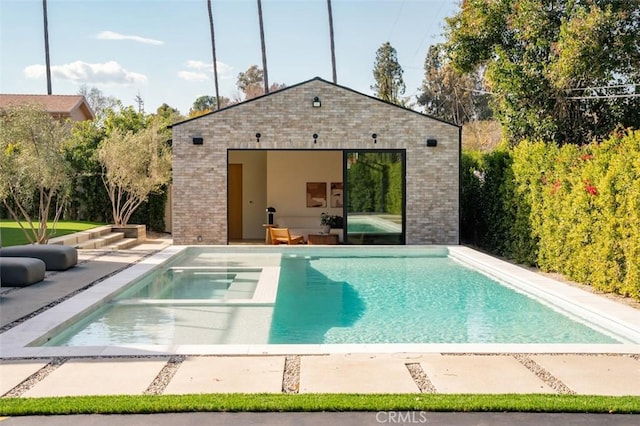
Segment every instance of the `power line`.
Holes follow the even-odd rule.
[[[640,86],[640,84],[629,83],[629,84],[612,85],[606,86],[587,87],[583,88],[577,88],[567,89],[567,91],[589,90],[599,90],[603,89],[622,88],[626,88],[631,87]]]
[[[574,100],[587,99],[598,99],[619,98],[625,98],[640,97],[640,93],[638,94],[629,94],[607,95],[603,95],[583,96],[567,97],[566,99]]]

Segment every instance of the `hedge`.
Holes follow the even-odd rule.
[[[568,145],[560,147],[553,144],[525,141],[512,148],[500,148],[489,153],[464,152],[462,166],[462,234],[463,240],[519,262],[539,267],[545,271],[558,272],[573,280],[590,285],[599,290],[616,293],[640,300],[640,131],[622,130],[614,133],[605,141],[582,146]]]

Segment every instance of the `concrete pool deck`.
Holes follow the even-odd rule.
[[[82,395],[225,393],[536,393],[623,395],[640,395],[640,344],[623,345],[457,345],[430,345],[431,350],[417,351],[413,345],[370,345],[353,352],[355,345],[341,345],[334,351],[324,344],[305,352],[294,346],[283,346],[268,354],[260,346],[238,354],[158,353],[122,354],[112,351],[110,356],[80,356],[63,352],[50,356],[19,356],[3,347],[0,362],[0,394],[1,398]],[[43,283],[20,289],[2,289],[0,301],[0,338],[36,313],[45,312],[52,306],[72,295],[80,295],[89,287],[137,263],[171,244],[171,240],[159,239],[132,249],[117,252],[81,251],[79,265],[71,270],[49,274]],[[603,309],[614,309],[628,321],[640,318],[640,311],[605,299],[601,302]]]

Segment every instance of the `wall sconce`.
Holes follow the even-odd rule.
[[[312,136],[314,140],[314,144],[316,144],[317,143],[318,135],[317,133],[314,133]]]
[[[314,108],[318,108],[321,107],[321,102],[318,96],[314,97],[312,105]]]
[[[256,143],[259,143],[260,141],[261,133],[256,133],[255,135],[256,139]]]
[[[202,145],[203,143],[203,138],[201,137],[193,137],[192,139],[192,143],[195,145]]]
[[[374,144],[378,143],[377,142],[377,135],[378,134],[374,133],[371,135],[374,141]]]
[[[432,138],[428,138],[427,140],[426,138],[426,146],[429,147],[436,147],[437,145],[437,140]]]

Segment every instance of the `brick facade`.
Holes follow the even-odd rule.
[[[321,149],[406,149],[406,244],[459,244],[459,176],[460,134],[459,127],[376,99],[317,78],[289,88],[199,117],[173,125],[173,180],[172,231],[175,244],[227,244],[227,149],[271,150],[292,149],[308,150]],[[437,147],[425,147],[426,138],[437,139]],[[313,97],[318,97],[322,104],[319,109],[312,106]],[[202,138],[202,145],[193,144],[193,138]],[[262,135],[258,144],[255,136],[258,132]],[[317,143],[313,143],[313,133],[318,135]],[[377,143],[373,143],[372,136],[377,133]]]

